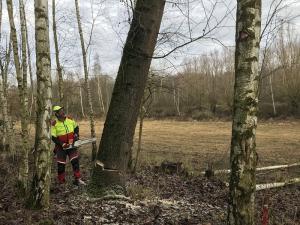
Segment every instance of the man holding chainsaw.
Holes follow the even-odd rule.
[[[74,146],[74,142],[79,139],[79,127],[75,121],[71,118],[65,115],[63,107],[59,106],[54,106],[53,109],[56,119],[52,121],[51,126],[51,130],[52,140],[55,144],[54,152],[56,155],[57,160],[58,182],[62,184],[65,183],[65,167],[67,156],[68,156],[73,168],[74,180],[73,184],[78,186],[79,185],[86,185],[81,179],[79,164],[79,156],[78,152],[77,147]]]

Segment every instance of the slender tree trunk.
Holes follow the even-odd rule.
[[[124,194],[125,174],[132,151],[133,138],[142,99],[148,75],[152,57],[157,38],[165,4],[165,0],[148,1],[138,0],[134,12],[133,18],[123,52],[123,54],[119,69],[114,88],[110,105],[106,119],[97,157],[92,176],[92,181],[89,187],[90,192],[96,195],[106,195],[107,191],[118,194]]]
[[[106,76],[105,79],[105,85],[106,99],[105,115],[107,115],[110,103],[111,97],[110,93],[108,89],[108,86],[109,84]]]
[[[33,77],[32,69],[31,58],[31,54],[29,42],[28,33],[27,22],[26,15],[24,7],[23,8],[24,19],[25,27],[26,37],[27,47],[28,65],[30,78],[31,90],[31,102],[29,110],[29,118],[31,118],[33,107],[33,106],[35,102],[34,95],[35,95]]]
[[[29,110],[29,118],[31,118],[33,110],[33,106],[35,105],[35,93],[34,86],[33,77],[32,70],[31,61],[30,57],[31,57],[29,52],[31,51],[29,49],[28,51],[28,58],[29,72],[30,76],[31,92],[31,100]],[[27,43],[27,47],[29,48],[29,43]]]
[[[28,38],[27,40],[28,56],[29,73],[30,75],[31,92],[31,101],[29,111],[29,118],[31,118],[33,109],[33,107],[35,104],[35,92],[34,87],[33,76],[31,62],[31,56],[30,52]]]
[[[217,103],[216,90],[217,90],[216,85],[216,74],[212,74],[212,92],[211,107],[211,111],[215,116],[216,112],[216,107]]]
[[[82,53],[83,62],[85,79],[86,92],[88,100],[89,108],[90,127],[91,129],[91,137],[94,138],[96,137],[95,128],[94,118],[94,114],[92,102],[91,92],[89,82],[87,62],[85,45],[84,40],[81,23],[80,14],[79,9],[78,0],[75,0],[76,15],[77,19],[78,27],[80,38]],[[92,160],[94,161],[96,157],[97,149],[96,144],[97,143],[93,142],[92,147]]]
[[[2,76],[0,79],[0,108],[2,109],[0,113],[0,139],[1,137],[0,144],[0,151],[4,151],[6,148],[6,136],[5,129],[3,108],[4,104],[3,105],[4,99],[4,94],[2,80]]]
[[[22,39],[22,69],[19,60],[18,46],[17,35],[13,15],[13,8],[11,0],[7,0],[7,8],[8,12],[11,31],[12,39],[12,43],[14,56],[15,68],[17,77],[19,94],[20,103],[21,111],[21,126],[22,134],[21,132],[22,141],[19,154],[20,160],[19,164],[18,185],[21,192],[27,191],[28,185],[28,155],[29,149],[28,120],[28,109],[27,86],[27,68],[26,45],[26,35],[24,19],[24,11],[23,7],[24,7],[22,0],[19,1],[20,5],[20,16]]]
[[[62,68],[60,63],[59,54],[58,42],[57,33],[56,21],[55,14],[56,16],[55,4],[55,0],[52,0],[52,16],[53,20],[52,21],[53,25],[53,29],[54,41],[55,49],[56,55],[55,53],[56,61],[56,65],[58,77],[58,82],[59,100],[60,104],[63,104],[63,83]]]
[[[4,71],[2,75],[3,80],[4,94],[4,95],[7,99],[7,95],[8,79],[8,70],[10,62],[11,57],[12,45],[12,34],[10,33],[9,37],[9,41],[6,40],[6,49],[8,49],[7,53],[6,54],[6,59],[5,57],[6,63],[4,69]]]
[[[97,89],[98,95],[100,106],[101,109],[104,115],[106,114],[106,112],[104,104],[102,92],[100,83],[100,79],[98,75],[95,76],[97,76],[96,81],[97,79]]]
[[[80,96],[80,98],[81,110],[83,118],[85,118],[84,110],[83,103],[83,99],[82,92],[81,83],[79,86]]]
[[[259,56],[259,44],[261,25],[261,0],[251,0],[247,1],[239,0],[237,6],[236,35],[235,72],[234,103],[231,148],[230,159],[231,167],[230,184],[228,218],[227,224],[232,225],[254,225],[255,219],[254,205],[256,180],[255,179],[255,173],[257,164],[256,141],[257,114],[258,98],[258,88],[259,74],[258,70]]]
[[[270,89],[272,102],[273,108],[273,114],[275,117],[277,113],[276,110],[275,102],[274,97],[273,87],[272,80],[272,74],[269,75]]]
[[[181,116],[180,107],[180,90],[178,86],[177,89],[177,103],[179,115]],[[154,93],[153,94],[154,96]]]
[[[32,208],[47,208],[49,205],[51,166],[50,133],[50,127],[51,109],[52,105],[51,100],[52,96],[51,87],[51,72],[50,49],[49,40],[48,7],[48,0],[35,0],[35,28],[36,50],[37,74],[37,110],[36,133],[35,140],[34,163],[34,169],[31,193],[28,202],[28,206]]]
[[[6,136],[5,127],[4,112],[4,108],[3,110],[4,104],[4,100],[5,102],[4,95],[3,78],[3,64],[0,58],[1,65],[0,63],[1,69],[0,86],[0,108],[2,109],[0,112],[0,139],[1,137],[0,144],[0,151],[5,150],[6,146]],[[0,1],[0,41],[1,41],[2,23],[2,1]]]
[[[173,88],[173,99],[174,103],[178,116],[182,115],[181,114],[179,106],[179,102],[177,97],[176,99],[176,93],[175,82],[173,78],[172,82]]]
[[[144,107],[145,106],[141,106],[140,113],[139,118],[140,116],[139,130],[138,145],[135,159],[135,163],[133,169],[134,174],[136,171],[137,166],[142,146],[142,140],[143,124],[144,120],[146,111]]]
[[[22,50],[22,68],[23,78],[22,76],[23,84],[23,88],[22,99],[23,97],[22,111],[21,111],[24,115],[21,122],[24,150],[22,154],[21,152],[21,157],[19,169],[19,177],[18,179],[22,188],[26,191],[27,191],[28,187],[28,180],[29,164],[28,160],[29,148],[29,136],[28,125],[29,121],[28,102],[27,76],[27,44],[26,31],[25,16],[25,12],[23,0],[19,0],[19,6],[21,27],[21,31],[22,43],[21,42]]]

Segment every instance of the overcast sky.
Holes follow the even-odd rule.
[[[153,59],[152,68],[161,69],[169,73],[175,73],[181,69],[185,59],[201,55],[224,47],[225,46],[230,48],[234,47],[234,43],[235,9],[236,1],[230,0],[190,0],[188,5],[186,0],[174,0],[181,4],[166,3],[166,5],[160,32],[169,34],[169,41],[165,42],[166,36],[159,35],[160,41],[156,48],[155,56],[160,56],[166,54],[175,47],[180,45],[190,40],[190,38],[196,38],[207,32],[206,38],[195,42],[177,50],[164,59]],[[90,65],[92,65],[94,55],[99,54],[102,72],[115,77],[120,61],[122,53],[122,49],[129,28],[128,17],[128,8],[121,0],[80,0],[80,8],[85,38],[87,43],[90,35],[92,20],[94,15],[95,22],[91,44],[88,51]],[[82,72],[82,66],[81,52],[75,12],[74,0],[56,0],[57,17],[57,21],[62,64],[66,70],[77,71]],[[282,5],[290,5],[279,12],[276,19],[277,23],[281,19],[296,17],[300,10],[300,0],[283,0]],[[33,0],[26,0],[26,12],[30,33],[30,38],[31,48],[34,49],[34,25]],[[51,12],[52,0],[49,4],[50,30],[52,63],[52,68],[55,69],[54,50],[52,28],[52,17]],[[272,0],[263,0],[263,26],[264,26]],[[5,3],[3,6],[3,32],[7,34],[8,26],[6,7]],[[300,25],[299,18],[296,18],[291,21],[296,32],[298,32]],[[14,0],[15,4],[15,22],[19,26],[17,6],[18,1]],[[211,14],[211,20],[207,25],[207,19]],[[6,42],[2,39],[2,45]],[[180,34],[175,35],[175,32]]]

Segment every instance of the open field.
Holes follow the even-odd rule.
[[[163,121],[158,121],[148,120],[144,122],[144,127],[142,139],[142,143],[141,164],[153,163],[156,164],[164,160],[183,162],[186,167],[196,172],[205,169],[208,162],[213,163],[215,169],[228,167],[228,162],[230,149],[231,129],[231,122],[183,122],[167,120]],[[289,121],[277,122],[260,122],[257,131],[257,151],[259,155],[259,167],[263,166],[283,164],[296,162],[300,160],[300,121]],[[88,121],[79,121],[81,136],[89,137],[89,125]],[[97,139],[100,139],[103,127],[103,122],[97,122],[96,128],[97,134]],[[136,129],[134,151],[136,148],[138,132]],[[82,151],[87,151],[87,149],[82,149]]]

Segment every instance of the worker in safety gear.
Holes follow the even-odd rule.
[[[58,183],[65,183],[65,167],[67,156],[68,156],[73,168],[74,180],[73,184],[78,185],[86,185],[81,179],[79,164],[79,154],[77,148],[73,146],[75,141],[79,140],[79,127],[75,121],[64,113],[63,107],[59,106],[54,106],[53,109],[56,119],[52,121],[51,126],[51,130],[52,140],[55,144],[54,153],[56,154],[58,177]]]

